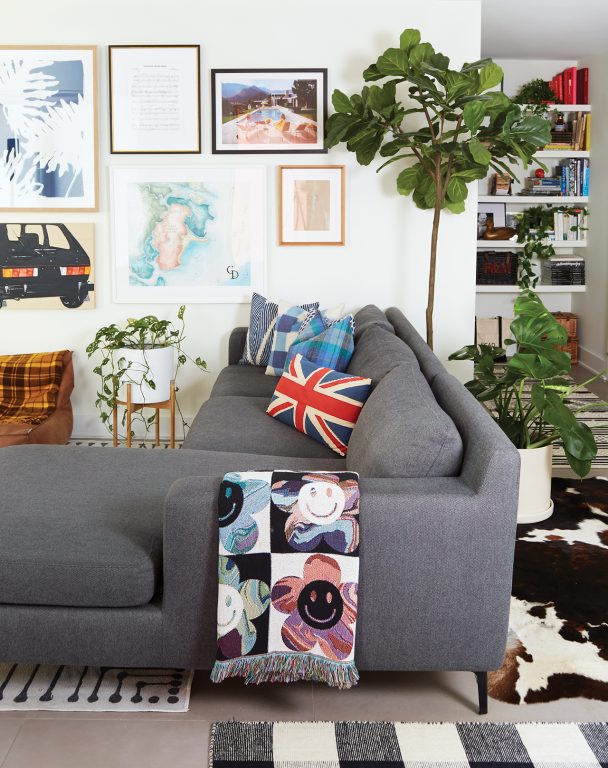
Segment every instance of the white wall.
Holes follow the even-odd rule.
[[[573,311],[579,315],[580,321],[579,335],[580,341],[579,354],[581,363],[596,372],[602,372],[607,365],[608,324],[608,218],[605,214],[608,209],[608,143],[605,138],[608,121],[608,97],[605,86],[608,75],[608,53],[581,60],[578,66],[589,67],[590,81],[589,101],[592,106],[591,126],[590,179],[590,208],[588,246],[585,252],[587,289],[585,294],[573,296]]]
[[[84,4],[78,0],[27,0],[25,24],[23,3],[6,3],[1,15],[5,44],[98,44],[100,75],[100,211],[96,214],[45,214],[46,221],[94,221],[96,225],[96,309],[89,311],[0,311],[0,353],[66,348],[75,349],[76,389],[73,398],[77,435],[93,435],[101,430],[94,406],[96,380],[83,350],[101,325],[152,312],[166,318],[175,313],[172,306],[112,304],[108,166],[157,164],[264,164],[269,172],[267,294],[273,297],[303,300],[319,299],[325,306],[343,302],[354,309],[372,301],[383,308],[397,304],[423,332],[431,213],[418,211],[409,200],[396,195],[392,170],[376,175],[373,168],[359,168],[354,157],[341,148],[326,155],[293,156],[211,156],[209,68],[325,66],[329,71],[329,89],[358,90],[362,84],[361,71],[387,47],[395,44],[403,27],[420,27],[423,38],[451,57],[455,66],[480,57],[480,0],[427,0],[423,3],[400,0],[381,0],[366,6],[344,0],[312,0],[297,4],[266,0],[262,4],[239,0],[211,4],[186,0],[103,0]],[[203,156],[183,160],[174,156],[144,157],[110,156],[108,150],[107,44],[200,43],[202,47]],[[342,248],[279,248],[276,244],[276,165],[302,162],[347,164],[347,246]],[[459,216],[446,215],[441,229],[435,316],[436,351],[444,360],[452,350],[471,342],[474,316],[476,190],[472,188],[466,212]],[[216,372],[226,363],[229,330],[248,321],[248,305],[198,305],[187,307],[188,351],[206,359],[212,373],[204,377],[194,371],[181,373],[180,401],[185,414],[193,414],[208,394]],[[2,221],[42,220],[38,214],[2,214]]]

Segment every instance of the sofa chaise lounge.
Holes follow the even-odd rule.
[[[359,670],[469,670],[477,672],[482,709],[486,673],[502,664],[507,631],[515,533],[519,467],[519,454],[477,401],[445,369],[401,312],[393,308],[385,314],[372,304],[356,314],[356,347],[349,371],[372,378],[375,387],[354,430],[346,459],[264,413],[277,380],[258,368],[238,365],[247,329],[233,330],[229,346],[229,365],[221,371],[209,399],[197,414],[182,449],[176,451],[136,449],[89,450],[68,446],[16,446],[0,451],[0,659],[4,661],[125,666],[168,666],[210,669],[216,653],[217,529],[215,502],[223,473],[251,469],[353,470],[360,472],[362,545],[356,659]]]

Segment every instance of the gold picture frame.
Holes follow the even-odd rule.
[[[345,165],[279,165],[278,170],[278,245],[283,246],[345,246]]]
[[[12,106],[2,104],[2,92],[0,88],[0,108],[5,116],[4,134],[0,133],[0,212],[95,212],[99,210],[98,73],[97,45],[2,45],[0,49],[0,61],[21,85],[21,100],[16,103],[12,93]],[[71,129],[73,138],[54,152],[49,150],[55,127],[60,125],[63,136]],[[71,55],[80,52],[80,56]]]

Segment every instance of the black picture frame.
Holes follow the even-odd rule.
[[[202,153],[202,134],[201,113],[202,109],[201,90],[201,46],[197,44],[179,44],[117,44],[108,46],[108,78],[109,100],[109,133],[110,153],[116,155],[127,155],[150,154],[156,155],[165,154],[190,155]],[[118,149],[115,145],[115,130],[114,125],[118,110],[114,105],[113,82],[113,55],[115,51],[130,50],[192,50],[194,54],[195,80],[195,111],[197,122],[195,130],[195,137],[196,145],[189,148],[176,149],[158,148],[140,148]]]
[[[328,112],[327,68],[270,68],[248,69],[211,69],[212,131],[212,154],[325,154],[329,151],[324,145],[325,123]],[[312,120],[301,112],[282,105],[272,103],[276,94],[269,93],[272,104],[245,110],[227,123],[234,122],[235,142],[225,141],[223,113],[218,114],[218,97],[220,96],[221,78],[226,75],[238,82],[238,75],[242,75],[243,80],[250,83],[252,75],[264,75],[259,80],[278,80],[277,75],[287,75],[287,80],[310,79],[313,74],[317,82],[316,105],[316,119]],[[255,113],[259,113],[262,109],[278,111],[282,115],[274,122],[270,117],[254,122],[262,129],[262,123],[268,126],[267,135],[258,134],[262,140],[257,142],[250,137],[247,143],[238,144],[238,122]],[[316,128],[314,146],[311,148],[312,128],[307,126],[312,122]],[[279,96],[276,101],[293,100],[292,96],[286,93],[283,97]],[[292,125],[294,118],[298,118],[297,125]],[[252,126],[253,130],[258,130],[257,126]],[[222,136],[218,129],[222,127]]]

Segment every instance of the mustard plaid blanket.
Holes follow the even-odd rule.
[[[49,353],[24,354],[0,356],[0,421],[38,424],[45,420],[56,407],[57,396],[63,373],[63,357],[66,351],[58,351]]]

